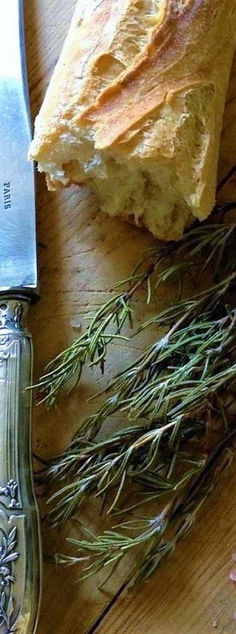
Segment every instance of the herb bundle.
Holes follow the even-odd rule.
[[[179,281],[181,295],[174,304],[142,325],[142,330],[154,323],[162,334],[137,360],[113,379],[104,392],[104,401],[97,411],[85,421],[65,452],[51,461],[39,475],[39,479],[60,486],[50,497],[50,508],[47,519],[55,526],[71,517],[92,498],[101,498],[102,510],[112,517],[112,528],[97,537],[81,524],[81,531],[88,535],[69,542],[78,549],[78,556],[57,555],[57,561],[64,564],[84,563],[83,577],[90,576],[109,564],[112,572],[127,553],[136,548],[140,557],[129,578],[140,581],[151,575],[165,557],[173,551],[178,541],[189,531],[199,509],[231,461],[236,432],[233,422],[232,401],[236,378],[236,312],[235,308],[236,260],[235,247],[236,225],[218,221],[214,223],[197,225],[178,242],[155,248],[146,255],[131,277],[122,283],[127,285],[125,292],[113,297],[92,316],[88,327],[83,335],[53,361],[38,385],[43,400],[52,405],[59,391],[74,373],[79,380],[84,365],[98,364],[104,369],[108,346],[116,337],[122,337],[122,329],[128,319],[132,322],[133,309],[132,300],[137,290],[146,283],[148,302],[154,288],[172,278]],[[209,268],[212,284],[201,292],[185,297],[183,278]],[[119,413],[121,419],[120,428],[110,436],[105,438],[103,432],[113,413]],[[227,203],[215,209],[216,215],[235,207],[235,203]],[[219,429],[214,431],[214,420],[220,421]],[[148,515],[143,515],[144,508],[148,508]]]

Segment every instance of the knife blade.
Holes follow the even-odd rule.
[[[23,0],[0,0],[0,587],[0,634],[32,634],[36,630],[41,588],[41,554],[39,520],[33,486],[31,455],[31,392],[25,389],[32,383],[32,340],[27,328],[27,316],[29,304],[38,298],[35,204],[34,169],[27,159],[31,130],[25,56],[23,6]]]
[[[37,275],[35,213],[34,172],[32,163],[27,161],[27,154],[31,137],[31,130],[26,75],[25,57],[22,27],[23,22],[22,11],[22,3],[15,0],[1,0],[0,7],[0,103],[1,107],[0,126],[0,154],[1,192],[0,209],[1,219],[0,242],[0,291],[6,291],[16,289],[31,293],[37,291]]]

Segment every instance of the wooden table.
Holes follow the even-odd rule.
[[[207,504],[190,536],[179,546],[174,555],[155,577],[135,592],[127,592],[122,585],[125,578],[125,570],[121,570],[102,592],[97,589],[97,579],[78,585],[78,570],[74,568],[57,568],[49,563],[44,563],[44,578],[41,616],[37,634],[91,634],[98,631],[104,634],[210,634],[216,629],[217,633],[231,634],[236,631],[233,615],[236,610],[236,591],[228,577],[231,566],[231,555],[236,547],[236,476],[234,466],[224,482]],[[40,243],[39,256],[42,300],[32,311],[31,316],[35,347],[35,372],[38,377],[45,363],[76,337],[75,325],[80,321],[83,327],[86,314],[105,299],[116,281],[127,276],[143,251],[154,242],[150,235],[99,214],[93,199],[86,193],[80,194],[77,189],[55,194],[47,193],[43,176],[38,176],[38,234]],[[25,0],[30,91],[33,118],[37,112],[57,59],[73,10],[74,0]],[[46,457],[53,455],[67,445],[74,431],[91,407],[86,398],[100,388],[101,381],[99,373],[86,372],[80,388],[67,399],[63,399],[57,411],[47,411],[42,407],[37,409],[34,422],[34,447],[37,454]],[[220,176],[235,162],[236,142],[236,62],[228,96],[221,147]],[[145,338],[133,345],[114,345],[107,366],[108,377],[112,366],[121,367],[147,343]],[[73,526],[57,532],[44,529],[43,544],[45,554],[58,549],[63,550],[63,536],[76,530]],[[236,196],[236,182],[232,180],[223,195],[229,197]],[[144,309],[144,297],[142,293],[137,302],[138,315],[141,320]],[[160,303],[164,298],[156,297]]]

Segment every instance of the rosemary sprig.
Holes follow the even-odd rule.
[[[179,460],[177,447],[184,429],[192,429],[193,421],[201,420],[206,423],[212,401],[220,396],[222,390],[236,378],[236,362],[234,358],[236,347],[236,312],[224,308],[225,293],[234,285],[236,274],[232,274],[230,277],[193,298],[187,311],[184,301],[177,305],[175,314],[171,309],[167,309],[165,320],[169,317],[171,325],[169,332],[156,343],[133,364],[116,378],[111,387],[117,390],[85,424],[73,440],[69,449],[55,460],[46,473],[52,481],[69,477],[72,481],[63,485],[51,498],[55,506],[48,515],[53,524],[63,521],[70,516],[92,496],[98,496],[113,492],[113,500],[110,506],[110,511],[116,505],[127,482],[134,481],[141,474],[155,470],[160,456],[160,447],[165,443],[170,450],[175,449],[175,461]],[[110,414],[118,410],[124,413],[126,424],[124,428],[106,440],[99,440],[96,435],[109,418]],[[172,325],[177,313],[178,320]],[[133,424],[127,427],[127,422]]]
[[[84,365],[99,365],[103,373],[109,344],[116,338],[122,338],[121,332],[128,319],[132,327],[132,301],[135,294],[146,282],[147,286],[147,301],[150,302],[151,292],[151,280],[154,273],[158,273],[156,285],[166,281],[177,275],[182,279],[183,274],[191,268],[196,266],[196,256],[202,256],[204,260],[201,272],[214,263],[215,272],[217,275],[221,266],[225,272],[231,268],[229,253],[235,237],[236,229],[235,225],[221,224],[201,224],[185,234],[179,242],[156,247],[148,252],[129,279],[123,280],[122,284],[128,284],[128,289],[123,293],[111,298],[90,317],[90,322],[85,332],[69,347],[48,364],[45,374],[41,376],[38,385],[32,386],[38,390],[41,402],[45,401],[49,406],[54,405],[57,396],[61,389],[69,380],[72,376],[76,376],[76,384],[79,382]],[[223,266],[226,249],[228,254],[227,261],[227,267]],[[139,270],[148,262],[145,272]],[[167,268],[163,268],[166,262]]]
[[[39,403],[46,402],[48,406],[53,406],[57,395],[61,389],[69,380],[72,376],[76,376],[76,385],[79,382],[83,367],[85,364],[92,366],[99,365],[103,374],[108,346],[111,341],[118,339],[127,339],[121,335],[121,330],[128,319],[132,327],[132,312],[131,303],[134,295],[139,288],[148,281],[159,264],[159,260],[164,256],[160,253],[148,267],[146,271],[140,275],[131,277],[133,283],[126,292],[112,297],[93,314],[90,317],[90,323],[86,330],[72,345],[62,352],[47,365],[45,374],[41,376],[39,383],[33,386],[33,389],[37,389],[40,396]],[[165,246],[163,252],[169,250]]]
[[[189,487],[184,487],[189,478],[181,486],[173,487],[173,491],[177,492],[158,514],[148,518],[134,518],[130,520],[121,522],[110,530],[105,531],[102,535],[97,536],[90,533],[90,539],[68,539],[69,543],[79,551],[79,555],[73,557],[59,554],[55,555],[57,563],[68,565],[84,563],[83,579],[90,577],[108,565],[112,567],[109,577],[114,571],[116,567],[129,551],[142,548],[139,563],[133,568],[128,581],[140,582],[147,579],[158,567],[163,560],[172,553],[179,541],[187,535],[194,523],[197,515],[206,499],[214,490],[219,480],[231,464],[233,455],[231,447],[236,435],[235,426],[225,434],[223,438],[210,453],[210,457],[200,462],[190,476],[192,483]],[[168,533],[167,540],[164,536]]]
[[[126,418],[133,421],[139,419],[144,412],[146,418],[163,417],[163,408],[169,409],[168,421],[171,413],[170,404],[174,401],[180,401],[182,410],[185,406],[184,389],[189,409],[191,402],[196,403],[196,399],[201,400],[212,387],[209,377],[215,366],[216,360],[226,354],[225,348],[232,344],[228,339],[231,333],[235,317],[224,312],[224,299],[230,288],[234,286],[236,274],[232,273],[229,277],[190,299],[183,300],[157,315],[151,320],[160,325],[170,325],[169,331],[148,348],[139,358],[117,376],[106,389],[106,393],[112,392],[98,410],[84,422],[72,443],[71,449],[73,454],[77,446],[95,438],[101,428],[111,415],[118,411],[125,412]],[[221,301],[223,313],[220,319],[217,313]],[[67,454],[67,468],[70,459]],[[208,319],[210,311],[212,318]]]
[[[202,458],[193,461],[191,455],[182,454],[178,446],[171,451],[171,432],[174,427],[174,421],[159,428],[152,427],[145,430],[144,426],[130,427],[113,435],[109,440],[97,442],[76,453],[76,474],[70,483],[66,484],[51,496],[50,500],[54,505],[47,518],[54,525],[60,523],[73,515],[91,497],[103,496],[108,492],[112,494],[108,512],[111,513],[116,506],[123,491],[128,482],[136,488],[136,485],[145,486],[146,493],[143,502],[149,501],[179,487],[193,475],[193,463],[198,468],[202,463]],[[166,456],[166,466],[168,463],[168,473],[172,470],[173,454],[180,464],[191,465],[190,470],[184,471],[172,484],[162,477],[161,482],[158,476],[158,488],[155,476],[155,470],[159,465],[160,456],[164,451],[164,446],[166,454],[169,450],[170,460],[169,464]],[[63,469],[68,468],[68,463],[63,461]],[[188,421],[188,426],[186,431],[187,435],[192,421]],[[151,489],[155,481],[156,487],[155,492]],[[152,480],[152,485],[148,481],[149,476]]]
[[[122,328],[127,318],[131,321],[132,317],[130,302],[132,295],[132,291],[130,294],[126,293],[112,298],[95,313],[88,328],[72,345],[62,352],[53,360],[46,367],[47,372],[41,376],[39,383],[34,386],[38,391],[40,396],[39,401],[41,403],[46,402],[50,407],[55,404],[56,396],[63,386],[72,376],[76,376],[76,384],[79,382],[84,364],[95,365],[100,365],[102,372],[104,371],[104,366],[108,343],[113,339],[117,338],[124,339],[120,334]],[[107,333],[107,328],[115,325],[115,331],[112,335]]]
[[[161,539],[155,543],[151,543],[142,558],[140,563],[134,570],[132,576],[137,584],[149,578],[166,558],[173,553],[178,542],[182,539],[186,537],[196,520],[198,514],[207,498],[212,494],[221,478],[225,473],[232,463],[233,457],[232,445],[235,440],[236,432],[234,428],[222,438],[223,439],[213,451],[200,474],[193,481],[192,485],[184,491],[182,498],[179,496],[173,501],[165,529],[162,534],[166,531],[172,530],[172,535],[166,539]]]

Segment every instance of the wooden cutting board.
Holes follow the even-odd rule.
[[[123,587],[126,571],[122,569],[101,593],[97,588],[97,579],[82,584],[78,584],[78,570],[74,568],[60,569],[45,561],[41,618],[38,627],[38,634],[91,634],[99,631],[105,634],[211,634],[215,628],[218,633],[230,634],[236,631],[236,623],[233,616],[236,611],[236,590],[228,577],[231,566],[231,556],[236,547],[236,473],[234,465],[221,486],[206,505],[193,531],[179,547],[174,555],[155,577],[139,590],[128,592]],[[83,325],[88,312],[109,297],[113,284],[128,275],[144,250],[155,242],[148,234],[99,214],[93,199],[86,193],[81,194],[78,189],[52,194],[47,192],[43,176],[37,176],[38,195],[37,199],[40,275],[42,300],[31,312],[31,324],[35,345],[35,374],[37,379],[46,362],[74,339],[79,321]],[[27,36],[27,46],[32,115],[36,115],[59,54],[75,4],[75,0],[25,0]],[[97,391],[101,384],[99,374],[88,372],[84,374],[80,388],[68,398],[62,400],[56,411],[48,411],[41,407],[36,410],[34,424],[34,450],[43,457],[51,456],[66,446],[75,430],[91,408],[86,398]],[[236,65],[235,61],[227,102],[221,148],[220,177],[224,174],[236,160]],[[134,345],[114,344],[108,361],[107,377],[113,368],[119,369],[148,342],[143,338]],[[43,529],[43,548],[46,555],[63,548],[64,534],[77,534],[74,523],[59,532]],[[142,319],[145,310],[144,295],[140,295],[136,303],[138,318]],[[236,181],[232,180],[223,196],[229,198],[236,197]],[[156,302],[163,302],[161,295],[156,298]]]

